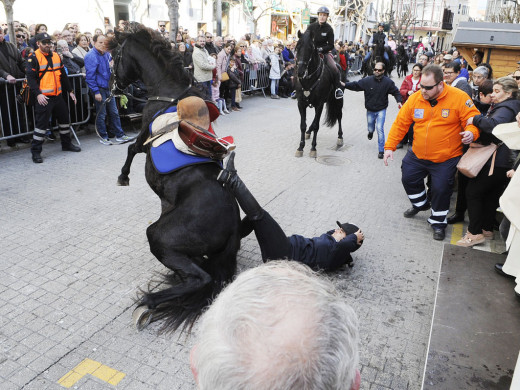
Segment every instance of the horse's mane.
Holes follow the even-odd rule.
[[[126,40],[139,42],[144,47],[148,49],[155,58],[160,61],[164,68],[168,70],[168,74],[174,79],[178,81],[184,81],[187,83],[193,83],[193,77],[189,72],[185,71],[183,60],[180,54],[177,50],[172,50],[170,42],[156,31],[136,22],[132,22],[125,26],[125,30],[121,32],[116,32],[115,39],[108,40],[107,48],[112,49],[116,48],[118,44],[122,44]]]

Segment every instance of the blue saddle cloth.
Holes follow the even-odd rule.
[[[207,157],[189,155],[179,151],[171,140],[170,140],[156,147],[151,147],[150,155],[154,166],[157,171],[162,174],[167,174],[185,167],[187,166],[204,163],[216,163],[222,166],[218,162]],[[170,107],[162,113],[169,113],[178,111],[176,107]],[[150,135],[151,133],[152,123],[150,123],[149,127]],[[157,116],[157,113],[154,118]]]

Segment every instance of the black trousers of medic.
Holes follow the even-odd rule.
[[[421,209],[427,204],[427,198],[424,180],[428,174],[431,176],[431,214],[427,221],[435,228],[445,228],[447,225],[447,215],[449,211],[450,201],[453,189],[455,175],[457,170],[456,167],[460,157],[453,158],[440,163],[437,163],[417,158],[410,148],[408,152],[402,161],[402,182],[405,190],[414,208]]]
[[[35,117],[35,126],[31,148],[32,153],[33,152],[41,153],[43,143],[44,143],[46,131],[50,128],[50,122],[51,116],[57,120],[58,124],[61,142],[62,145],[68,145],[71,143],[69,114],[66,102],[61,95],[57,96],[48,96],[47,105],[43,106],[36,101],[34,109]]]

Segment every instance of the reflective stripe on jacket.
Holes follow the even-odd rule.
[[[473,102],[466,93],[459,89],[445,84],[444,89],[437,98],[437,103],[433,105],[428,101],[424,99],[420,91],[411,95],[400,110],[392,126],[385,144],[385,149],[395,151],[397,145],[408,131],[410,126],[414,121],[414,136],[412,149],[417,158],[427,160],[438,163],[462,155],[462,137],[460,133],[467,130],[472,132],[475,140],[479,137],[479,130],[473,125],[465,126],[469,118],[480,114]]]
[[[57,96],[62,93],[61,78],[61,74],[63,67],[60,58],[56,53],[52,52],[52,64],[50,64],[48,70],[47,68],[48,64],[48,59],[38,48],[35,52],[39,67],[40,89],[43,94],[47,96]],[[46,68],[47,71],[43,74]]]

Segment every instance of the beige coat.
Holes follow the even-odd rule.
[[[194,69],[194,76],[197,82],[204,82],[211,81],[213,77],[212,75],[212,71],[216,66],[215,62],[211,62],[209,59],[210,57],[206,49],[202,49],[196,46],[194,46],[192,57]]]

